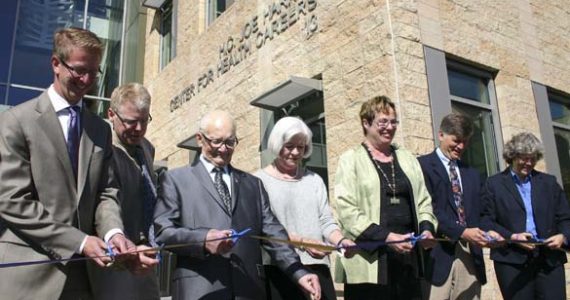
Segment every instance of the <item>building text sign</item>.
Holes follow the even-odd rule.
[[[211,66],[200,75],[196,81],[188,86],[180,93],[171,99],[170,104],[170,112],[174,111],[190,100],[204,89],[216,79],[229,71],[245,59],[252,54],[253,50],[261,48],[275,37],[284,32],[298,23],[304,22],[302,29],[307,39],[313,35],[318,29],[317,16],[313,13],[317,6],[317,0],[280,0],[272,3],[263,9],[263,14],[254,16],[248,19],[242,27],[239,36],[229,36],[224,43],[219,46],[218,55],[218,61],[216,66]]]

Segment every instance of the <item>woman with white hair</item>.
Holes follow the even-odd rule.
[[[301,165],[303,158],[309,157],[312,152],[312,133],[303,121],[295,117],[284,117],[276,123],[269,137],[268,147],[275,159],[270,165],[254,173],[262,180],[269,195],[270,206],[273,212],[286,229],[291,240],[319,244],[327,243],[338,246],[350,246],[355,245],[351,240],[344,238],[331,212],[327,198],[327,189],[321,177],[315,173],[305,169]],[[319,276],[322,292],[322,299],[336,299],[334,287],[329,268],[330,262],[328,257],[329,253],[312,248],[296,249],[303,264],[312,271]],[[304,299],[304,295],[298,287],[265,256],[264,260],[267,286],[268,299]]]
[[[506,170],[487,179],[482,200],[484,205],[482,226],[486,230],[493,230],[512,241],[503,247],[491,248],[491,254],[499,286],[504,299],[566,299],[566,286],[564,266],[567,260],[565,252],[559,250],[563,247],[567,247],[570,236],[570,210],[565,194],[554,176],[537,171],[533,168],[543,155],[544,147],[537,137],[525,131],[512,137],[503,149],[503,157],[509,166]]]

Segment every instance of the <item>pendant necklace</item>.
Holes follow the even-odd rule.
[[[390,204],[400,204],[400,199],[396,197],[396,182],[395,175],[394,158],[391,153],[392,160],[390,161],[392,182],[381,167],[378,161],[372,157],[373,162],[377,168],[381,173],[386,181],[387,185],[391,191],[392,192],[392,196],[390,199]],[[372,156],[372,152],[371,155]]]

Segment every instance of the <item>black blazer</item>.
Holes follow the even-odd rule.
[[[509,238],[512,234],[526,231],[526,213],[523,200],[519,193],[510,173],[510,167],[502,172],[490,177],[485,184],[483,198],[484,206],[483,227],[496,231],[505,238]],[[533,170],[531,174],[531,184],[532,188],[531,197],[537,234],[539,238],[545,238],[561,233],[570,241],[570,209],[565,195],[554,176]],[[495,261],[514,264],[524,264],[529,257],[529,252],[515,245],[507,245],[506,247],[491,249],[491,259]],[[565,252],[545,248],[540,250],[545,257],[547,265],[554,266],[563,264],[567,261]]]
[[[435,151],[419,158],[427,187],[432,199],[432,206],[439,223],[437,232],[439,236],[448,238],[458,241],[465,228],[457,224],[458,220],[457,208],[453,196],[449,176],[445,167]],[[481,179],[477,170],[469,167],[459,161],[458,165],[463,190],[463,202],[466,215],[467,227],[480,227],[480,216],[481,208],[480,201]],[[431,250],[426,265],[426,277],[433,285],[442,285],[448,277],[455,257],[455,249],[456,243],[441,242]],[[470,250],[476,270],[476,277],[482,284],[486,283],[485,267],[481,248],[470,244]]]

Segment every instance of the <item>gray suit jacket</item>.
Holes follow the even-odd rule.
[[[161,179],[161,191],[155,211],[155,228],[158,242],[168,245],[189,243],[189,246],[171,249],[178,255],[173,281],[173,300],[186,299],[266,299],[263,280],[260,241],[247,237],[239,240],[230,253],[223,256],[205,254],[204,243],[208,229],[234,229],[238,232],[247,228],[251,228],[249,235],[267,236],[283,239],[288,239],[287,233],[271,211],[267,194],[260,180],[252,175],[231,167],[232,212],[226,210],[209,174],[201,162],[166,172]],[[278,266],[296,280],[306,274],[297,255],[291,247],[281,244],[268,242],[263,244]]]
[[[153,171],[154,153],[154,147],[148,140],[142,139],[140,147],[130,147],[123,144],[113,130],[113,160],[115,177],[120,186],[119,197],[125,236],[138,245],[144,242],[148,243],[148,233],[144,228],[144,211],[142,177],[141,168],[136,160],[134,151],[142,151],[153,182],[156,188],[156,177]],[[154,271],[142,276],[133,274],[129,271],[95,267],[90,265],[90,277],[96,300],[160,300],[158,278]]]
[[[112,228],[123,228],[117,198],[117,190],[110,166],[112,160],[111,131],[104,121],[84,108],[81,114],[82,131],[79,153],[78,179],[76,183],[60,123],[45,91],[40,96],[0,114],[0,219],[2,226],[0,233],[0,263],[34,260],[69,258],[77,251],[86,235],[98,234],[102,236]],[[61,293],[68,273],[81,263],[62,263],[47,265],[0,269],[0,296],[11,299],[57,299]],[[73,280],[77,280],[77,286],[85,285],[84,270],[80,275],[69,276],[67,285],[74,284]]]

